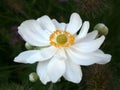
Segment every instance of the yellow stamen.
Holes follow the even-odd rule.
[[[69,33],[70,32],[59,30],[54,31],[52,34],[51,34],[49,38],[50,42],[50,44],[58,48],[61,47],[68,47],[74,44],[74,41],[75,37]]]

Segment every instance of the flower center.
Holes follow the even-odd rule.
[[[56,39],[57,43],[61,44],[65,44],[67,42],[67,38],[65,34],[61,34],[59,35],[58,35]]]
[[[69,33],[70,32],[59,30],[54,31],[52,34],[51,34],[49,38],[50,42],[50,44],[58,48],[61,47],[68,47],[74,44],[74,41],[75,37]]]

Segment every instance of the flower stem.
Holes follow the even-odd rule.
[[[49,89],[49,90],[53,90],[53,83],[51,83]]]

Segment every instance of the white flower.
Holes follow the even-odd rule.
[[[80,65],[88,66],[89,65],[97,63],[98,64],[104,64],[110,61],[111,57],[111,55],[107,54],[105,54],[99,49],[105,38],[104,36],[97,38],[96,37],[98,33],[99,32],[95,31],[88,33],[89,26],[89,22],[85,21],[82,26],[82,21],[80,17],[77,13],[73,13],[70,18],[70,20],[67,24],[63,22],[59,23],[57,20],[53,19],[52,20],[47,16],[46,15],[41,17],[36,20],[29,20],[25,21],[19,26],[18,31],[19,33],[26,42],[33,46],[43,47],[43,46],[47,47],[39,50],[31,50],[25,51],[19,54],[14,60],[15,62],[32,64],[36,62],[38,62],[37,69],[37,73],[42,83],[45,84],[48,82],[52,82],[54,83],[56,82],[63,76],[65,79],[74,83],[78,83],[80,82],[82,78],[82,74]],[[75,33],[77,33],[79,29],[81,29],[78,35]]]

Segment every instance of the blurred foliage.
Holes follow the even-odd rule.
[[[36,65],[35,63],[34,65],[18,64],[13,62],[14,57],[24,50],[26,50],[24,46],[25,42],[22,39],[17,32],[17,28],[24,20],[31,19],[36,19],[42,16],[43,15],[48,15],[52,18],[56,18],[59,22],[60,21],[68,22],[70,14],[74,12],[78,12],[83,20],[83,21],[87,20],[90,21],[91,26],[90,29],[92,31],[94,27],[97,23],[104,23],[109,29],[109,33],[106,38],[106,40],[102,48],[105,52],[105,53],[109,53],[112,54],[112,60],[109,64],[105,65],[94,65],[86,67],[82,67],[83,73],[84,74],[83,79],[80,84],[74,84],[67,81],[63,79],[59,82],[53,85],[53,89],[56,90],[119,90],[120,86],[120,62],[119,58],[120,50],[120,24],[119,26],[120,18],[120,1],[118,0],[0,0],[0,90],[48,90],[50,83],[45,86],[39,80],[35,83],[31,83],[28,78],[28,76],[30,73],[35,71]]]

